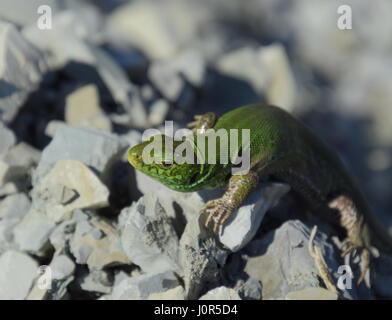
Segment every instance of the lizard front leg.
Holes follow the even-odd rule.
[[[204,133],[206,129],[210,129],[214,127],[216,121],[216,117],[215,113],[211,112],[209,112],[202,115],[195,115],[194,117],[195,121],[188,123],[187,126],[188,127],[193,129],[193,134],[200,133]]]
[[[357,282],[359,284],[362,282],[370,265],[370,252],[369,250],[370,246],[369,231],[367,226],[364,221],[364,217],[359,213],[351,199],[344,195],[340,195],[334,199],[328,204],[330,208],[338,210],[340,214],[340,225],[347,231],[347,237],[343,242],[343,248],[346,247],[342,253],[342,258],[354,250],[357,250],[361,252],[361,259],[363,263],[361,274]]]
[[[254,171],[250,171],[245,175],[233,175],[230,179],[228,188],[224,195],[220,198],[208,201],[201,211],[208,213],[208,217],[206,221],[205,226],[208,228],[212,221],[215,220],[213,229],[214,233],[218,232],[219,225],[223,225],[228,219],[237,207],[241,205],[255,188],[258,186],[258,176]]]

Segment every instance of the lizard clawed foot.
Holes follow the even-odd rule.
[[[343,258],[348,254],[354,251],[359,252],[360,250],[361,254],[361,262],[360,266],[361,274],[357,282],[358,285],[364,280],[367,272],[368,272],[370,265],[370,252],[367,248],[359,246],[355,246],[348,238],[344,240],[342,244],[342,248],[347,248],[342,252],[341,257],[344,257]]]
[[[195,115],[194,118],[195,121],[193,121],[187,124],[188,129],[189,128],[193,130],[193,134],[196,134],[198,129],[200,134],[201,133],[205,132],[204,131],[208,129],[213,128],[216,121],[216,116],[213,112],[209,112],[203,115]]]
[[[229,206],[221,199],[214,199],[216,200],[211,200],[207,202],[202,211],[208,213],[208,217],[205,223],[205,227],[208,229],[211,223],[214,222],[213,231],[214,233],[218,233],[219,227],[219,226],[224,224],[228,219],[231,215],[234,210]]]

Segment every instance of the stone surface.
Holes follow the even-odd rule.
[[[77,128],[59,127],[53,139],[47,147],[43,150],[41,159],[33,176],[33,183],[36,184],[38,180],[42,178],[54,165],[57,161],[65,159],[81,161],[86,165],[94,169],[104,181],[110,170],[114,162],[120,158],[127,147],[123,141],[118,138],[118,136],[89,128]]]
[[[207,232],[203,225],[201,216],[196,216],[188,222],[180,240],[180,262],[182,266],[184,275],[183,277],[185,288],[185,295],[186,299],[197,299],[202,291],[209,287],[217,284],[219,280],[219,264],[224,264],[227,254],[228,253],[218,248],[218,246],[214,238],[209,237]]]
[[[122,247],[131,261],[139,266],[143,271],[151,273],[161,272],[169,270],[181,273],[178,261],[178,237],[170,217],[166,214],[165,209],[160,202],[159,198],[152,194],[147,194],[130,207],[123,209],[120,216],[122,228],[121,237]]]
[[[281,44],[272,44],[272,45],[261,48],[258,53],[259,58],[263,66],[268,73],[269,77],[269,85],[266,94],[268,103],[279,106],[289,111],[292,111],[296,102],[296,85],[293,73],[290,66],[290,63],[285,50]]]
[[[177,286],[177,287],[170,289],[161,293],[153,293],[148,296],[148,300],[155,300],[159,301],[164,300],[184,300],[184,290],[182,286]]]
[[[201,300],[241,300],[241,299],[236,291],[232,289],[222,286],[211,290],[198,299]]]
[[[40,151],[29,145],[23,142],[21,142],[13,147],[5,154],[4,154],[0,160],[0,186],[10,182],[15,182],[18,186],[19,189],[26,190],[30,186],[31,180],[30,175],[33,167],[36,166],[40,159],[41,154]]]
[[[91,208],[101,208],[108,205],[109,190],[107,188],[94,173],[94,172],[81,162],[73,160],[59,160],[46,176],[40,180],[33,190],[33,194],[34,206],[45,212],[48,217],[57,222],[63,220],[71,214],[72,210],[76,209]]]
[[[19,252],[10,250],[3,253],[0,257],[0,300],[20,300],[26,297],[37,275],[38,265],[30,256]]]
[[[117,277],[116,279],[111,296],[111,300],[141,300],[146,299],[152,294],[161,293],[173,288],[177,287],[179,284],[178,280],[173,272],[168,272],[153,274],[148,274],[131,277],[123,277],[117,281]]]
[[[67,124],[71,126],[84,126],[111,131],[112,127],[110,120],[101,109],[99,103],[99,94],[97,88],[93,85],[87,85],[75,91],[67,97],[65,109],[65,119]]]
[[[0,118],[7,123],[11,122],[15,117],[19,109],[24,102],[28,94],[35,89],[39,82],[42,78],[44,73],[48,70],[47,62],[42,52],[41,52],[23,37],[17,29],[13,25],[0,21],[0,42],[2,47],[0,53]]]
[[[61,255],[56,256],[52,261],[50,265],[52,269],[52,273],[53,279],[58,280],[63,280],[73,274],[75,270],[75,265],[73,261],[66,255],[65,254],[61,254]]]
[[[290,293],[286,295],[286,300],[336,300],[338,299],[338,295],[336,293],[326,289],[318,287],[310,287],[301,290],[290,292]]]
[[[150,108],[149,120],[152,125],[157,125],[162,124],[166,117],[170,107],[166,100],[162,99],[159,99],[152,104]]]
[[[319,273],[313,260],[310,256],[308,249],[308,238],[311,230],[301,222],[297,220],[291,220],[286,222],[279,228],[269,233],[260,240],[253,240],[245,249],[246,254],[245,261],[245,273],[250,277],[261,281],[263,289],[262,289],[263,299],[284,299],[289,292],[301,290],[308,287],[316,287],[320,286]],[[336,284],[339,275],[337,272],[339,266],[335,256],[334,247],[327,240],[327,236],[318,231],[314,240],[314,244],[321,248],[323,256]],[[341,293],[347,298],[355,298],[357,294],[357,289],[353,284],[352,289],[346,289]]]
[[[111,284],[108,280],[108,273],[102,270],[98,271],[94,270],[84,277],[81,283],[81,288],[86,291],[102,294],[109,294],[112,290]]]
[[[14,239],[13,231],[15,226],[19,223],[28,212],[31,206],[31,203],[28,197],[24,194],[14,194],[7,197],[0,202],[0,242],[7,243],[11,244]]]
[[[7,127],[1,122],[0,123],[0,134],[1,138],[0,143],[0,156],[4,154],[16,143],[16,139],[15,135],[12,130],[11,130]]]
[[[224,225],[219,227],[219,238],[220,242],[233,252],[237,251],[244,247],[253,237],[256,233],[266,212],[278,202],[280,198],[286,194],[290,190],[290,186],[286,184],[274,183],[261,186],[261,192],[255,191],[243,205],[233,213]]]
[[[55,221],[49,218],[42,212],[33,208],[31,208],[20,223],[13,229],[14,240],[17,245],[19,250],[28,252],[39,256],[43,256],[49,248],[49,236],[55,225]]]
[[[70,249],[78,264],[87,264],[90,270],[101,270],[106,267],[121,265],[131,263],[122,249],[118,232],[109,224],[102,220],[101,221],[93,217],[89,220],[82,220],[77,223],[74,235],[70,242]]]
[[[185,84],[181,76],[173,66],[169,64],[164,62],[158,61],[150,66],[148,70],[148,76],[152,82],[161,93],[164,97],[173,102],[179,99],[182,92],[185,86]]]
[[[137,98],[137,91],[126,75],[125,71],[120,68],[117,64],[105,51],[91,43],[94,37],[98,42],[103,20],[98,10],[91,8],[72,11],[63,11],[52,18],[52,30],[45,30],[45,37],[42,37],[41,31],[34,26],[29,26],[23,30],[24,35],[41,49],[51,54],[51,63],[53,68],[61,68],[66,66],[66,72],[76,79],[84,78],[88,82],[94,82],[98,83],[102,80],[116,102],[120,104],[132,115],[131,120],[133,125],[142,127],[147,125],[146,113],[143,106]],[[80,64],[85,65],[86,73],[80,73]],[[89,71],[89,67],[95,68],[96,71]],[[97,78],[98,75],[101,79]]]

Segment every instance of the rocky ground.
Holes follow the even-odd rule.
[[[352,287],[334,293],[327,289],[307,248],[312,225],[319,225],[314,244],[320,248],[336,284],[339,266],[347,262],[340,258],[340,242],[334,229],[319,217],[310,214],[285,184],[266,182],[249,198],[217,239],[211,238],[201,224],[199,212],[205,202],[223,192],[177,193],[136,172],[126,161],[126,150],[141,141],[142,132],[149,127],[161,128],[165,120],[174,120],[176,128],[181,128],[196,114],[211,111],[221,114],[237,106],[260,101],[276,104],[296,114],[337,150],[352,171],[379,218],[392,231],[392,198],[390,194],[392,175],[392,121],[391,1],[378,0],[313,1],[257,0],[238,1],[218,0],[127,1],[123,0],[78,1],[45,0],[52,10],[52,29],[40,30],[37,26],[39,0],[2,0],[0,20],[0,299],[304,299],[347,299],[392,298],[392,257],[383,255],[374,261],[373,291],[352,281]],[[341,4],[352,5],[354,29],[342,31],[336,27],[337,8]],[[354,255],[351,262],[355,278],[359,276]]]

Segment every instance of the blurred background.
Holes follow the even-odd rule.
[[[138,142],[144,129],[163,126],[165,120],[173,120],[181,128],[196,114],[212,111],[220,114],[242,105],[260,101],[278,105],[295,114],[337,150],[360,183],[362,189],[382,220],[392,229],[392,199],[391,195],[392,169],[392,2],[388,0],[295,0],[138,0],[134,1],[116,0],[79,1],[75,0],[0,0],[0,116],[3,123],[14,133],[16,141],[24,141],[39,151],[47,146],[58,127],[84,125],[116,133],[127,138],[130,145]],[[340,30],[337,26],[339,5],[349,5],[352,11],[352,29]],[[37,9],[42,4],[50,6],[52,19],[50,24],[42,18],[45,10],[38,14]],[[40,22],[51,27],[40,30]]]

